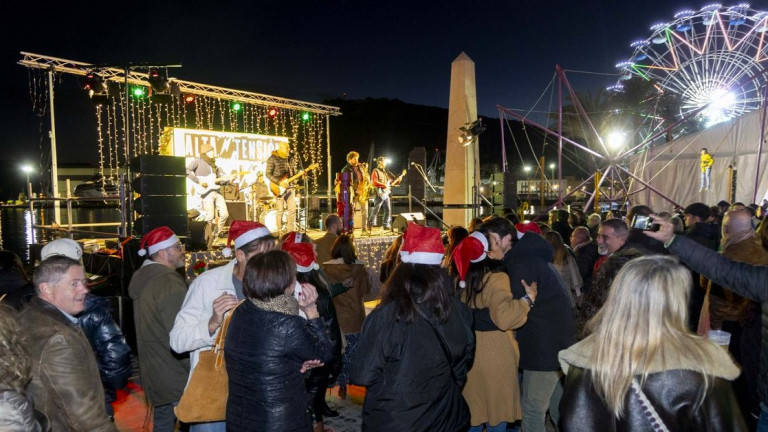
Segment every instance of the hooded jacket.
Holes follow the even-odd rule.
[[[527,323],[517,331],[516,335],[520,350],[520,369],[537,371],[556,371],[560,369],[557,357],[559,351],[564,349],[576,342],[576,325],[568,294],[558,274],[550,263],[553,257],[553,247],[539,234],[527,232],[518,242],[511,251],[506,254],[503,260],[510,278],[511,287],[514,298],[519,299],[526,295],[525,290],[521,283],[522,278],[528,283],[537,282],[538,290],[535,304],[529,313]]]

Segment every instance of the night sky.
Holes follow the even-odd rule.
[[[332,98],[394,98],[415,104],[448,107],[451,61],[463,51],[475,61],[479,113],[497,117],[496,105],[543,112],[550,108],[550,92],[546,92],[540,104],[533,106],[552,78],[556,62],[571,70],[613,74],[615,63],[631,56],[630,42],[650,36],[649,26],[661,20],[671,21],[676,10],[691,7],[698,9],[704,4],[675,3],[657,0],[640,2],[574,1],[371,1],[251,1],[58,2],[48,1],[5,1],[0,7],[0,118],[3,153],[0,159],[37,162],[41,137],[30,103],[27,69],[16,64],[20,50],[91,63],[160,62],[184,64],[170,75],[192,81],[317,102]],[[85,160],[77,148],[95,148],[95,143],[81,143],[82,127],[95,127],[93,113],[75,79],[69,76],[57,87],[57,128],[61,163]],[[577,91],[592,91],[615,82],[615,77],[572,73],[568,75]],[[47,133],[43,134],[43,145],[47,145]]]

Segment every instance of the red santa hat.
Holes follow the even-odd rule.
[[[489,248],[488,242],[486,238],[482,233],[475,231],[458,244],[452,253],[452,258],[459,275],[459,285],[462,289],[466,286],[465,279],[470,263],[475,263],[481,261],[487,257],[487,252]]]
[[[440,230],[436,228],[426,227],[409,222],[405,233],[403,236],[403,241],[400,252],[402,262],[407,263],[435,265],[441,264],[445,253]]]
[[[525,232],[533,232],[540,235],[541,234],[541,230],[535,222],[530,221],[528,222],[514,224],[517,231],[517,235],[518,239],[522,238]]]
[[[227,242],[227,247],[222,250],[222,254],[226,257],[232,256],[232,244],[234,241],[234,248],[238,249],[252,241],[272,234],[266,226],[258,222],[238,220],[234,220],[230,226]]]
[[[282,243],[281,248],[290,254],[296,263],[297,271],[303,273],[308,272],[312,270],[319,269],[319,265],[316,261],[316,257],[313,244],[301,242],[302,233],[291,232]]]
[[[141,256],[149,255],[150,256],[159,251],[170,247],[176,244],[179,240],[178,238],[168,226],[162,226],[152,230],[142,237],[138,254]]]

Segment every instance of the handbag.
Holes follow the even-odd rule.
[[[198,362],[184,391],[178,405],[174,409],[177,418],[181,421],[187,423],[225,421],[228,392],[228,378],[224,356],[224,348],[228,326],[236,306],[226,315],[212,347],[208,350],[200,352]]]

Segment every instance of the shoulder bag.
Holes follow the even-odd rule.
[[[225,421],[228,392],[228,378],[224,356],[224,348],[228,326],[236,306],[226,315],[211,350],[200,351],[198,362],[184,391],[178,405],[174,409],[177,418],[181,421],[187,423]]]

